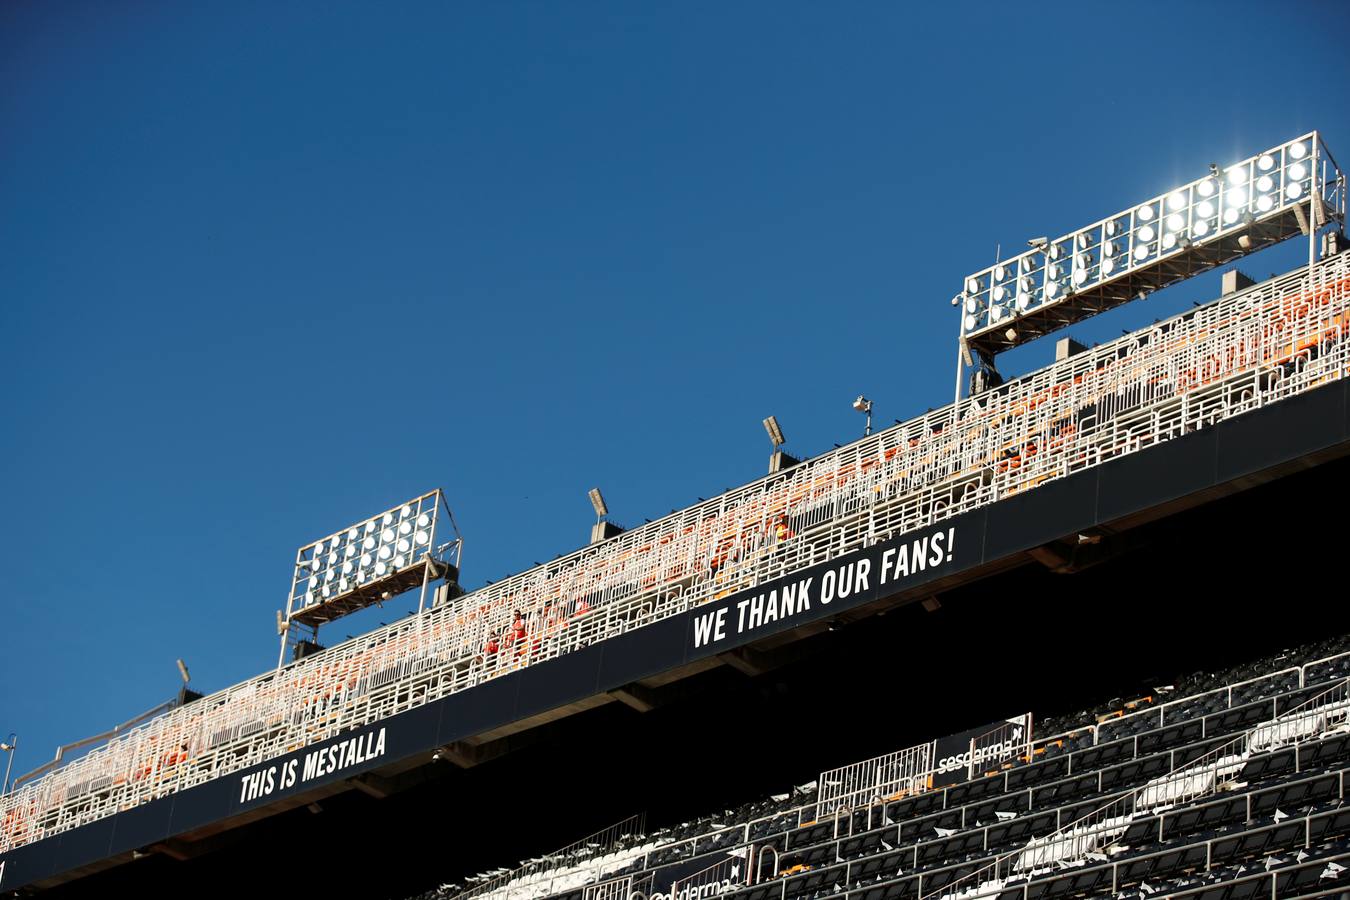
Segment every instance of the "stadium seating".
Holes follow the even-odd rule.
[[[937,523],[1320,386],[1346,372],[1350,346],[1341,338],[1350,321],[1350,254],[1342,253],[1070,357],[1014,380],[642,526],[174,710],[118,735],[0,798],[0,851],[21,846],[109,817],[483,684],[516,669],[553,659],[696,609],[699,605]],[[1116,723],[1095,722],[1040,749],[1047,758],[1099,743],[1104,736],[1127,736],[1193,713],[1152,696],[1115,710]],[[1214,711],[1289,687],[1288,677],[1272,674],[1268,683],[1236,686],[1237,696],[1199,700]],[[490,651],[518,608],[530,622],[526,638]]]
[[[684,859],[695,873],[705,860],[720,896],[741,900],[811,900],[842,895],[859,900],[902,900],[968,896],[1040,899],[1087,896],[1228,898],[1309,896],[1350,888],[1350,807],[1343,806],[1346,773],[1350,773],[1350,636],[1340,636],[1219,672],[1189,675],[1164,691],[1042,721],[1060,732],[1036,740],[1030,752],[963,783],[834,810],[817,803],[812,786],[648,834],[628,834],[622,845],[557,857],[520,879],[505,873],[427,892],[424,900],[477,897],[489,900],[617,900],[671,889],[655,879],[660,870]],[[1053,850],[1104,808],[1109,812],[1125,798],[1133,810],[1066,854]],[[1182,795],[1171,793],[1182,772],[1207,771],[1212,759],[1231,759],[1223,785]],[[1313,726],[1295,728],[1297,740],[1269,740],[1270,724],[1314,718]],[[714,867],[731,854],[742,863],[733,880]],[[708,896],[697,876],[684,885],[691,898]]]

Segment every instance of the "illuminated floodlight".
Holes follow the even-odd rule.
[[[1313,132],[1227,166],[1211,165],[1202,177],[1058,238],[1034,238],[1024,253],[966,277],[955,303],[960,307],[962,345],[987,360],[1001,352],[1071,324],[1283,240],[1308,232],[1307,224],[1345,223],[1345,178],[1318,134]]]
[[[429,581],[447,576],[457,566],[460,540],[440,489],[412,499],[300,548],[296,554],[290,595],[285,613],[285,624],[299,623],[315,630],[324,623],[419,586],[424,590]],[[438,527],[444,528],[443,517],[448,517],[453,539],[437,544]]]

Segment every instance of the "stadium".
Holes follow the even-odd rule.
[[[203,697],[185,689],[173,703],[18,778],[0,802],[0,891],[58,897],[126,891],[170,895],[192,885],[268,894],[498,900],[757,900],[1120,897],[1324,897],[1350,892],[1350,627],[1343,613],[1341,508],[1350,471],[1350,254],[1345,253],[1346,180],[1321,135],[1300,134],[1115,213],[969,275],[952,301],[961,316],[957,400],[875,431],[865,396],[866,436],[809,459],[787,455],[776,419],[764,420],[773,449],[768,475],[629,530],[613,524],[597,489],[592,541],[583,548],[472,591],[459,584],[462,545],[447,492],[436,488],[303,544],[295,556],[276,669]],[[1053,362],[1012,378],[998,372],[999,354],[1207,272],[1208,302],[1092,347],[1061,338]],[[328,624],[403,594],[417,598],[417,614],[327,645]],[[1258,281],[1235,268],[1247,255],[1285,243],[1307,249],[1306,263]]]

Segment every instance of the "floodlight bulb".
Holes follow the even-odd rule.
[[[1205,219],[1212,217],[1214,214],[1214,205],[1210,202],[1206,200],[1196,204],[1196,212],[1198,217]]]
[[[428,533],[424,531],[418,531],[415,535],[415,541],[417,545],[422,546],[427,544],[429,540]]]
[[[1084,269],[1079,269],[1075,271],[1073,278],[1075,284],[1081,285],[1088,279],[1088,272]]]
[[[321,567],[321,560],[319,556],[315,555],[310,562],[310,569],[317,572]]]
[[[372,554],[364,554],[360,560],[360,565],[362,569],[368,569],[372,564],[374,560]]]
[[[361,584],[365,582],[368,578],[368,574],[366,570],[360,570],[356,575],[355,580],[357,584]]]
[[[995,269],[995,280],[1000,281],[1004,280],[1007,274],[1006,268],[1002,265],[998,265]]]
[[[1162,246],[1164,250],[1170,250],[1177,244],[1177,238],[1175,234],[1170,232],[1164,236],[1162,242]]]
[[[1030,303],[1030,295],[1024,292],[1019,292],[1016,298],[1016,305],[1019,310],[1026,310]]]
[[[1150,205],[1146,205],[1137,209],[1137,218],[1143,221],[1149,221],[1153,219],[1155,214],[1153,207]]]
[[[1296,162],[1288,167],[1287,172],[1289,179],[1296,181],[1301,181],[1306,177],[1307,169],[1303,163]]]
[[[347,533],[347,537],[348,541],[355,541],[359,536],[359,532],[357,527],[353,526]]]
[[[375,571],[376,575],[383,576],[388,571],[388,567],[386,563],[381,561],[376,564]]]
[[[1268,154],[1263,154],[1258,160],[1257,164],[1259,169],[1262,171],[1269,171],[1274,167],[1275,161],[1273,157]]]
[[[1256,202],[1257,209],[1262,212],[1266,212],[1273,208],[1274,203],[1271,197],[1267,195],[1261,195]]]
[[[1117,251],[1117,245],[1113,242],[1107,242],[1102,247],[1102,252],[1103,256],[1108,258],[1114,256]]]
[[[1058,294],[1059,288],[1058,283],[1051,281],[1046,284],[1045,291],[1046,298],[1053,298]]]
[[[1149,242],[1153,240],[1155,236],[1155,232],[1152,226],[1146,225],[1139,229],[1137,236],[1140,241]]]
[[[1302,195],[1302,187],[1297,183],[1290,183],[1286,189],[1286,195],[1289,200],[1295,200]]]
[[[1091,244],[1091,236],[1085,233],[1083,233],[1078,235],[1077,239],[1079,249],[1085,249]]]
[[[411,550],[411,545],[408,539],[404,538],[400,538],[396,546],[399,552],[405,554]]]
[[[1147,245],[1141,244],[1134,248],[1134,257],[1138,260],[1144,259],[1149,253],[1149,249]]]
[[[385,527],[391,525],[394,521],[394,517],[392,513],[386,513],[382,518],[382,522]]]
[[[1029,276],[1023,276],[1020,281],[1022,291],[1030,293],[1034,287],[1034,280]]]
[[[420,528],[427,528],[431,520],[429,514],[423,513],[417,518],[417,526]]]
[[[368,534],[364,539],[361,546],[366,550],[373,550],[377,542],[373,535]]]
[[[973,330],[976,324],[976,320],[974,315],[967,314],[964,320],[964,324],[967,331]]]
[[[996,306],[991,308],[990,313],[990,319],[991,323],[996,323],[1001,320],[1003,312],[1001,307]]]
[[[329,586],[325,586],[322,591],[323,598],[328,598],[332,596],[332,588]]]
[[[1213,195],[1216,189],[1215,183],[1213,178],[1206,178],[1198,184],[1197,189],[1198,193],[1203,197],[1208,197]]]
[[[342,570],[344,574],[351,574],[354,570],[355,567],[352,561],[349,560],[343,564]]]
[[[1238,208],[1245,205],[1247,198],[1246,191],[1241,188],[1236,188],[1229,192],[1227,199],[1230,208]]]
[[[1227,225],[1231,225],[1237,222],[1239,217],[1238,209],[1229,207],[1223,214],[1223,222]]]
[[[381,541],[385,543],[391,543],[395,538],[395,533],[393,528],[387,528],[380,534]]]
[[[1246,183],[1247,179],[1247,174],[1244,166],[1237,166],[1227,171],[1226,176],[1229,186],[1238,187]]]
[[[1198,237],[1204,236],[1208,232],[1209,228],[1208,222],[1204,220],[1198,220],[1192,228],[1194,234]]]
[[[965,304],[965,308],[968,313],[974,313],[976,310],[978,305],[976,299],[973,297],[968,297]]]
[[[339,582],[339,589],[341,592],[345,592],[349,590],[349,580],[344,577]]]
[[[399,526],[399,534],[404,535],[411,533],[413,526],[410,521],[403,521]]]
[[[325,582],[331,583],[337,576],[336,570],[328,570],[325,574]]]
[[[1306,145],[1301,142],[1295,142],[1289,146],[1289,154],[1293,159],[1298,160],[1304,158],[1307,154],[1308,150]]]
[[[1048,270],[1048,276],[1052,279],[1059,279],[1063,273],[1063,269],[1061,265],[1057,264],[1052,264]]]
[[[390,547],[386,545],[381,547],[378,553],[379,560],[385,560],[392,556],[392,551]]]
[[[1270,175],[1262,175],[1257,182],[1257,189],[1262,192],[1268,192],[1272,190],[1274,186],[1274,182]]]
[[[1118,223],[1114,221],[1111,221],[1106,223],[1104,230],[1106,235],[1109,237],[1113,237],[1118,233],[1119,229]]]
[[[973,278],[968,278],[966,285],[967,293],[974,294],[979,292],[980,288],[978,280],[972,277]]]
[[[396,570],[404,568],[407,564],[405,558],[402,556],[397,556],[393,561],[393,566]]]
[[[1166,226],[1168,230],[1173,232],[1178,231],[1185,227],[1185,219],[1181,214],[1173,213],[1166,219]]]
[[[1006,295],[1005,287],[1000,286],[996,286],[993,292],[993,300],[997,303],[1002,303]]]
[[[1108,258],[1102,261],[1101,270],[1104,275],[1109,275],[1114,271],[1115,265],[1114,261]]]
[[[1185,208],[1187,204],[1187,199],[1185,193],[1181,191],[1177,191],[1170,195],[1167,200],[1168,208],[1174,212]]]

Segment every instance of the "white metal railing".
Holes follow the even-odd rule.
[[[886,798],[899,793],[913,793],[925,789],[934,766],[934,741],[929,742],[820,773],[818,777],[816,817],[832,814],[839,808]]]
[[[0,800],[0,851],[46,837],[216,778],[468,688],[505,673],[682,613],[701,603],[990,503],[1342,378],[1350,361],[1344,335],[1350,320],[1350,254],[1341,254],[1123,337],[967,400],[937,410],[675,514],[204,698],[138,727]],[[525,638],[508,641],[507,625],[518,608],[530,622]],[[496,634],[496,653],[486,648]]]
[[[646,813],[637,813],[593,834],[589,835],[543,857],[524,862],[515,869],[490,873],[475,877],[453,896],[459,900],[495,893],[532,875],[553,870],[583,858],[602,856],[612,851],[626,840],[639,840],[645,827]]]

